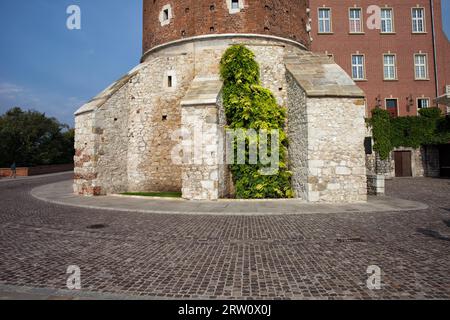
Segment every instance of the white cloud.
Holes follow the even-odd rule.
[[[3,83],[0,83],[0,95],[4,95],[13,96],[16,94],[21,93],[25,90],[23,88],[14,84],[5,82],[1,82]]]
[[[28,109],[33,109],[48,114],[46,115],[57,117],[60,121],[73,125],[73,113],[86,102],[84,100],[75,96],[69,96],[69,97],[53,92],[38,91],[8,82],[0,82],[0,114],[1,114],[13,107],[17,106],[27,110]]]

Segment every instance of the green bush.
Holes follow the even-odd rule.
[[[236,45],[229,48],[224,54],[221,60],[220,69],[221,76],[224,83],[223,94],[224,106],[229,129],[241,129],[245,131],[249,129],[269,131],[268,137],[269,141],[273,138],[270,134],[270,130],[280,130],[278,145],[280,146],[279,169],[278,173],[269,176],[261,174],[261,169],[266,168],[259,159],[257,165],[249,164],[249,145],[254,142],[259,146],[259,138],[254,139],[246,138],[246,164],[231,164],[231,169],[236,188],[236,196],[243,199],[282,198],[289,198],[294,196],[291,186],[291,179],[292,173],[288,171],[286,162],[288,141],[284,129],[286,118],[285,108],[278,106],[275,98],[271,91],[261,86],[259,65],[255,60],[254,53],[242,45]],[[235,152],[238,146],[235,142],[234,146]],[[270,146],[267,154],[271,155]]]

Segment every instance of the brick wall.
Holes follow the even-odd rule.
[[[434,0],[435,10],[437,18],[436,19],[436,29],[437,51],[438,72],[439,90],[439,95],[445,94],[445,86],[450,84],[450,43],[446,35],[443,30],[442,21],[441,17],[442,11],[441,0]]]
[[[16,176],[21,177],[25,177],[29,176],[28,171],[29,168],[25,167],[21,167],[16,169]],[[11,175],[11,170],[8,168],[0,168],[0,177],[10,177]]]
[[[308,0],[243,0],[243,8],[239,13],[230,14],[226,0],[213,1],[197,0],[144,0],[144,12],[143,49],[144,53],[156,46],[167,42],[190,37],[202,35],[233,33],[242,33],[265,34],[288,38],[308,45],[306,29],[307,18],[306,13]],[[167,25],[161,25],[160,16],[162,10],[165,5],[170,5],[172,17]]]
[[[431,105],[436,97],[436,89],[430,0],[392,0],[388,1],[364,0],[355,1],[351,0],[334,1],[330,0],[311,0],[312,34],[313,38],[312,47],[313,51],[333,53],[335,61],[351,75],[351,54],[360,54],[365,55],[365,67],[366,79],[362,81],[357,81],[358,86],[366,92],[368,109],[373,109],[381,100],[381,107],[385,108],[385,98],[391,98],[398,99],[399,116],[417,115],[417,99],[422,97],[430,99]],[[450,45],[442,30],[441,11],[440,0],[434,0],[434,5],[439,77],[439,93],[443,94],[445,84],[450,82]],[[366,23],[368,16],[366,10],[371,5],[387,6],[393,8],[394,16],[394,34],[381,34],[379,30],[368,30]],[[421,81],[415,80],[414,67],[414,54],[421,52],[428,55],[428,64],[429,80]],[[391,81],[384,80],[383,73],[383,55],[390,52],[397,55],[397,80]],[[318,34],[318,9],[324,6],[332,9],[332,34]],[[355,6],[363,9],[363,34],[349,34],[349,9]],[[425,9],[426,33],[412,34],[412,28],[411,9],[417,5]],[[413,102],[412,106],[408,101],[411,96]]]

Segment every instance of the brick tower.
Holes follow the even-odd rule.
[[[189,0],[144,0],[143,23],[144,27],[143,34],[143,49],[144,53],[155,47],[172,41],[200,36],[229,35],[243,34],[254,35],[270,35],[284,38],[299,42],[305,46],[310,46],[306,27],[308,22],[307,11],[307,0],[234,0],[209,1]]]
[[[232,44],[243,44],[253,51],[260,66],[262,84],[273,92],[280,106],[288,110],[290,148],[289,152],[293,186],[298,198],[314,202],[352,202],[366,200],[366,176],[363,143],[365,134],[363,93],[342,69],[326,56],[312,54],[308,50],[310,42],[308,1],[304,0],[144,0],[143,21],[143,56],[139,65],[76,112],[75,193],[82,195],[100,195],[130,191],[182,191],[184,199],[213,200],[232,195],[232,178],[227,165],[223,163],[223,132],[226,125],[221,98],[222,83],[219,76],[219,62],[225,50]],[[200,128],[202,133],[200,158],[193,161],[184,161],[195,153],[188,149],[196,143],[192,132]]]

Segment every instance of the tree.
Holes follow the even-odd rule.
[[[73,161],[74,147],[73,149],[74,131],[68,125],[62,124],[54,118],[49,118],[43,113],[35,111],[24,111],[20,108],[13,108],[0,117],[0,167],[8,167],[15,161],[17,165],[24,166],[30,166],[69,163]]]

